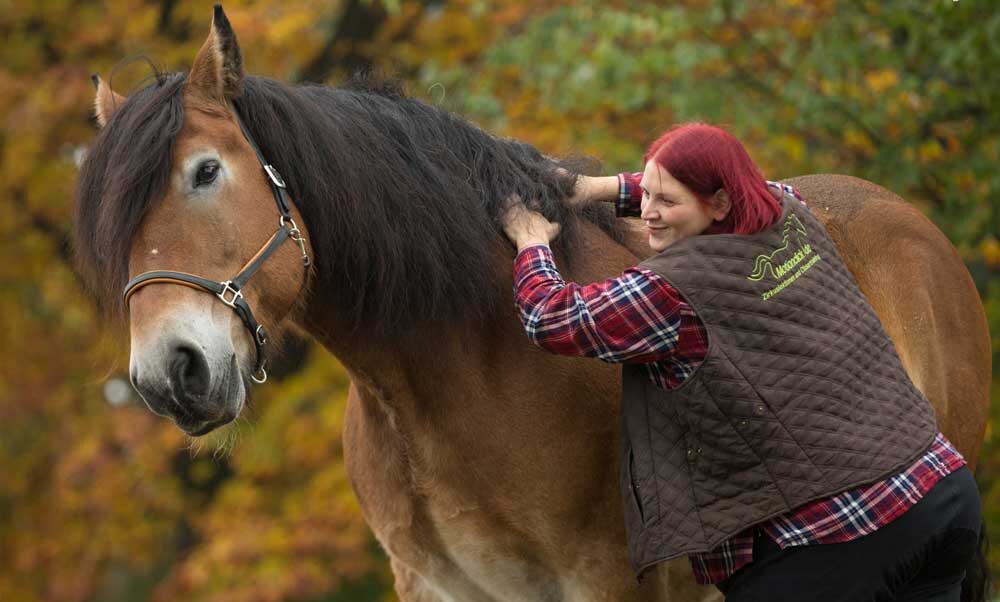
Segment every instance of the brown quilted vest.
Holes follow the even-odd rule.
[[[768,229],[753,235],[700,235],[679,242],[640,264],[670,281],[697,312],[708,332],[708,357],[679,388],[667,392],[655,386],[640,365],[624,365],[620,480],[631,559],[637,576],[653,564],[686,554],[707,552],[748,527],[809,502],[900,473],[929,447],[937,430],[933,408],[908,378],[892,342],[820,223],[794,198],[785,196],[783,217]]]

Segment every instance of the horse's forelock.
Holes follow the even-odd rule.
[[[183,125],[183,85],[185,73],[157,75],[155,82],[130,95],[126,103],[117,110],[89,148],[80,170],[76,191],[74,247],[78,268],[87,288],[103,311],[112,317],[121,317],[123,308],[120,293],[128,277],[128,264],[132,242],[142,218],[152,203],[163,197],[169,177],[172,147]]]

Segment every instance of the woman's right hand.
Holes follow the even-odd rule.
[[[561,228],[560,224],[548,221],[541,213],[527,208],[517,194],[513,194],[506,200],[502,221],[504,231],[508,238],[512,241],[519,251],[526,247],[538,244],[549,244],[558,234]]]

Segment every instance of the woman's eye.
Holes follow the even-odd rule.
[[[212,160],[201,163],[196,173],[194,186],[197,187],[210,184],[216,179],[220,167],[219,162]]]

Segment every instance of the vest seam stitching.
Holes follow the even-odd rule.
[[[775,391],[782,393],[790,393],[800,395],[806,395],[794,389],[791,389],[774,385],[761,385],[762,388]],[[831,396],[818,393],[813,393],[809,395],[838,402],[839,403],[845,403],[845,401]],[[870,412],[859,409],[865,416],[872,417],[883,416],[885,412]],[[872,398],[877,401],[890,401],[896,397],[905,397],[905,395],[900,395],[896,396],[887,396],[883,399],[873,396]],[[804,376],[813,377],[813,375],[805,375],[790,370],[789,374],[803,378]],[[790,407],[783,408],[792,411],[797,411],[812,412],[812,410],[808,410]],[[820,379],[824,381],[830,379]],[[767,370],[762,368],[761,370]]]
[[[696,494],[694,479],[695,472],[692,459],[685,452],[685,461],[687,468],[694,514],[699,522],[700,539],[706,546],[708,539]],[[687,449],[690,449],[690,444],[689,437],[691,433],[690,423],[685,417],[684,421],[683,444]],[[703,381],[703,378],[694,383],[701,386],[707,393],[707,389]],[[674,413],[680,418],[681,411],[676,406],[680,404],[674,404]],[[694,376],[691,376],[686,382],[694,380]]]
[[[871,372],[869,384],[874,384],[878,381],[879,386],[896,389],[896,395],[904,395],[912,393],[904,386],[899,384],[893,379],[879,372]],[[789,357],[802,357],[792,354],[774,350],[762,350],[752,347],[732,344],[728,346],[741,351],[748,351],[761,355],[768,354]],[[788,370],[782,372],[804,377],[825,380],[833,380],[828,377],[799,370]],[[883,355],[890,355],[890,360],[894,359],[901,364],[898,355],[894,358],[886,351],[890,349],[891,340],[879,349],[877,353],[866,354],[870,357],[877,357]],[[808,357],[813,361],[817,361],[837,368],[842,364],[819,355]],[[776,372],[777,369],[761,366],[760,370]],[[867,365],[855,360],[854,364],[864,369]],[[767,387],[787,391],[780,386]],[[851,354],[843,354],[845,359],[851,357]],[[893,346],[892,351],[895,351]]]
[[[730,429],[735,432],[755,457],[759,466],[763,467],[775,488],[788,506],[788,502],[783,493],[774,480],[774,476],[766,465],[764,460],[754,447],[749,442],[739,428],[734,425],[731,417],[722,410],[715,395],[702,378],[700,383],[703,389],[711,400],[719,414],[724,416],[729,425]],[[706,535],[704,529],[704,522],[701,518],[701,511],[700,506],[696,504],[696,511],[702,526],[702,534]],[[703,538],[706,546],[709,540],[707,536]]]
[[[644,428],[646,436],[649,461],[652,470],[651,475],[651,482],[656,503],[656,520],[651,523],[647,524],[647,517],[640,516],[643,530],[648,529],[651,524],[658,524],[662,516],[662,511],[659,488],[656,478],[656,460],[652,445],[652,436],[650,428]],[[647,389],[645,386],[641,389],[643,397],[643,409],[645,417],[645,424],[650,424],[649,419],[649,398]],[[657,529],[653,529],[652,534],[656,539],[657,545],[661,545],[662,541],[660,537]]]
[[[790,323],[795,326],[803,328],[815,333],[826,334],[826,332],[813,326],[807,322],[798,322],[793,320],[769,316],[758,311],[742,310],[732,306],[713,310],[709,309],[710,313],[719,312],[728,314],[732,313],[752,316],[782,323]],[[711,291],[730,294],[737,294],[757,300],[759,296],[735,292],[730,289],[726,289],[705,285],[692,285],[687,288],[704,291]],[[817,315],[836,325],[844,324],[844,318],[838,319],[819,312]],[[851,326],[850,331],[854,333],[861,333],[863,328]],[[801,304],[789,303],[790,307],[796,310],[801,309]],[[699,312],[699,318],[703,322],[708,323]],[[867,312],[862,312],[862,317],[869,317]],[[717,320],[710,321],[713,326],[717,325]],[[679,288],[671,282],[670,283],[675,289]],[[719,328],[728,328],[719,324]],[[878,321],[879,326],[883,328],[881,322]],[[777,298],[770,298],[769,301]]]
[[[781,429],[795,445],[816,472],[821,474],[821,471],[813,464],[812,460],[805,451],[798,440],[793,437],[784,424],[779,420],[765,400],[764,396],[758,390],[754,383],[750,381],[735,362],[730,357],[723,346],[720,350],[730,365],[744,380],[744,381],[757,396],[761,403],[765,404],[771,414],[776,418],[776,422]],[[766,459],[762,459],[761,463],[782,499],[786,507],[786,511],[791,510],[792,506],[768,465]]]

